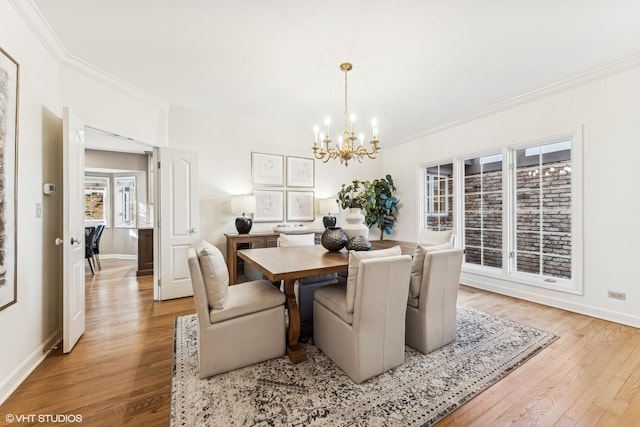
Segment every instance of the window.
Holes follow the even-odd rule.
[[[443,230],[451,230],[453,226],[453,163],[425,167],[424,184],[424,228],[430,230],[438,231]]]
[[[515,151],[515,168],[514,181],[516,207],[515,214],[515,241],[514,266],[516,271],[543,276],[550,282],[555,278],[572,279],[572,220],[571,216],[572,206],[571,141],[560,142],[522,149]]]
[[[422,170],[423,199],[422,212],[424,228],[432,230],[451,230],[455,224],[459,234],[458,245],[465,249],[463,269],[473,280],[492,280],[487,277],[574,293],[582,293],[582,252],[581,171],[582,155],[581,131],[540,141],[504,148],[500,151],[472,157],[455,159],[450,163],[427,167]],[[456,213],[452,210],[455,199]]]
[[[135,177],[131,176],[129,177],[115,177],[115,184],[116,207],[115,216],[115,226],[119,228],[132,228],[136,227],[136,204]]]
[[[85,176],[85,187],[84,191],[85,209],[85,221],[94,221],[102,223],[106,226],[108,222],[109,202],[109,194],[108,190],[109,186],[109,178],[105,177]]]
[[[472,264],[497,268],[502,268],[503,226],[502,216],[503,180],[502,176],[503,163],[501,154],[492,155],[464,160],[464,230],[465,262]]]

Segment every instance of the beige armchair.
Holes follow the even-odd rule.
[[[406,317],[406,344],[422,353],[426,354],[455,340],[457,329],[456,311],[457,297],[463,253],[462,249],[444,249],[440,247],[428,247],[417,246],[414,257]],[[423,259],[422,266],[417,265]]]
[[[404,339],[405,320],[411,263],[411,257],[407,255],[400,255],[372,258],[359,261],[357,268],[352,268],[351,262],[354,252],[350,256],[349,279],[355,272],[354,286],[351,293],[343,284],[329,285],[316,290],[314,297],[314,343],[356,383],[380,374],[404,363],[405,346]],[[351,295],[354,303],[351,309]]]
[[[268,281],[260,280],[229,286],[229,276],[225,261],[220,251],[214,246],[206,242],[202,242],[188,250],[188,262],[198,320],[198,359],[200,379],[284,355],[285,351],[285,326],[284,309],[285,295]]]
[[[432,230],[423,230],[420,235],[419,240],[420,244],[427,245],[438,245],[446,243],[454,243],[455,236],[453,234],[453,230],[436,231]]]

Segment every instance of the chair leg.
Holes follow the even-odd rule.
[[[95,273],[93,265],[91,261],[91,258],[87,258],[87,260],[89,264],[92,274],[93,275],[95,275]]]
[[[101,270],[101,264],[99,256],[99,254],[94,254],[94,263],[97,263],[98,269],[100,272]]]

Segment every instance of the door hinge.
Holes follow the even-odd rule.
[[[513,252],[509,252],[509,257],[513,259],[514,257],[515,259],[515,253]]]
[[[161,164],[158,160],[157,165],[157,169],[160,169],[161,165],[160,167]]]
[[[158,279],[158,287],[161,287],[162,285],[162,279]]]
[[[509,169],[512,170],[514,169],[514,164],[512,163],[509,164]]]

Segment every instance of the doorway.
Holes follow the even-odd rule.
[[[154,177],[153,147],[141,142],[94,128],[86,127],[85,138],[85,226],[93,226],[104,225],[104,230],[100,239],[99,254],[100,260],[112,258],[136,261],[138,275],[153,275],[153,239],[149,240],[148,236],[153,234],[154,214],[153,175]]]

